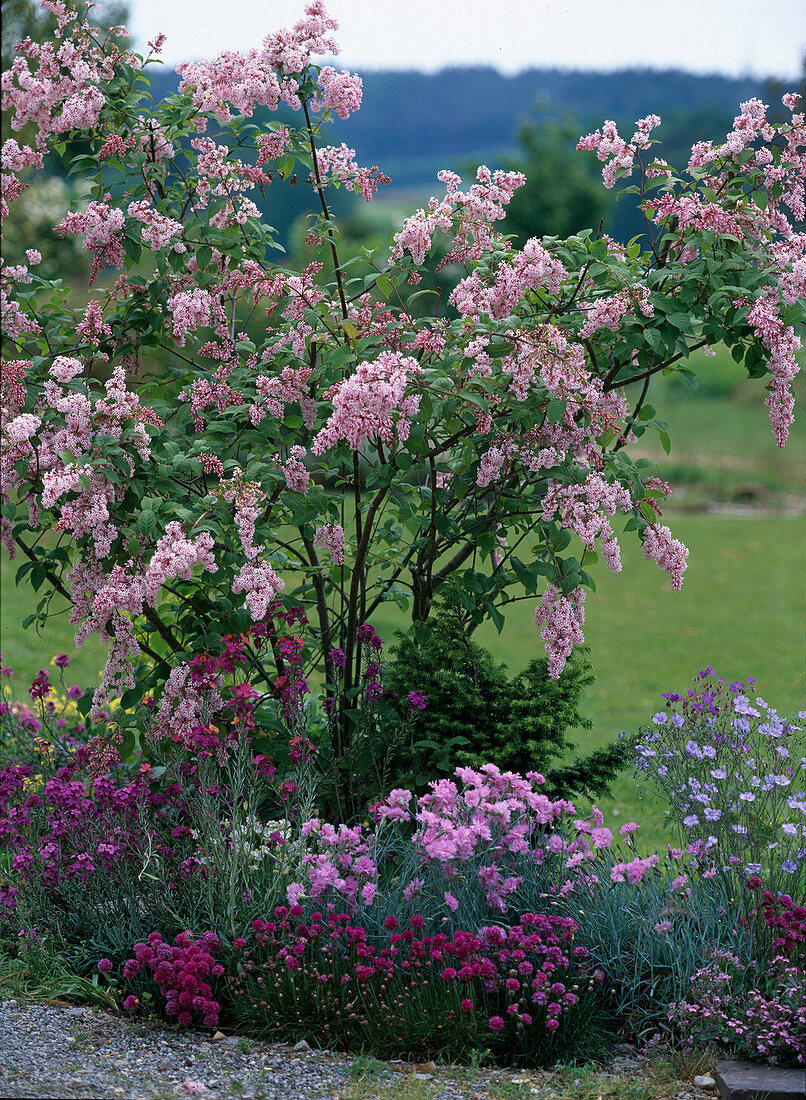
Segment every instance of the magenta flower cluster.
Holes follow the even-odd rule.
[[[213,997],[211,986],[205,979],[209,977],[218,978],[224,975],[224,967],[214,959],[221,946],[218,936],[212,931],[205,932],[198,941],[189,930],[177,936],[173,945],[165,942],[159,932],[149,934],[147,943],[136,943],[133,957],[124,962],[123,979],[136,978],[145,968],[159,985],[167,1014],[176,1017],[180,1026],[190,1026],[194,1013],[201,1015],[204,1027],[214,1027],[218,1024],[220,1005]]]
[[[760,908],[766,927],[771,930],[775,938],[772,945],[774,951],[791,959],[798,960],[802,968],[806,969],[806,910],[806,906],[794,903],[791,897],[786,894],[775,895],[767,890],[762,890],[760,900]],[[752,876],[746,880],[746,886],[753,891],[760,891],[762,881],[756,876]]]
[[[540,1026],[550,1034],[560,1029],[562,1018],[579,1004],[581,990],[602,981],[602,972],[588,968],[589,950],[573,943],[578,927],[571,917],[527,913],[512,927],[487,926],[476,932],[424,934],[424,918],[416,912],[402,928],[394,916],[387,916],[377,942],[347,913],[314,912],[308,921],[301,920],[304,911],[298,906],[276,908],[272,921],[255,920],[251,938],[234,941],[241,955],[231,993],[236,1000],[251,999],[269,1022],[281,999],[299,1005],[308,997],[311,1011],[321,1011],[332,1040],[340,1028],[382,1029],[392,1034],[411,1011],[434,1012],[440,1030],[481,1028],[492,1042],[491,1033],[513,1033]],[[342,1019],[331,1015],[337,1003]]]

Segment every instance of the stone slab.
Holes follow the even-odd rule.
[[[717,1064],[716,1073],[717,1086],[721,1100],[803,1100],[806,1095],[806,1069],[798,1068],[794,1069],[743,1061],[723,1061]]]

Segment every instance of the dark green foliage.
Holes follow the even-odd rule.
[[[579,710],[583,692],[595,680],[585,648],[575,651],[558,680],[549,679],[546,658],[534,659],[525,670],[510,680],[503,665],[469,637],[457,597],[451,592],[431,614],[427,642],[410,635],[401,636],[385,672],[386,688],[398,697],[401,712],[408,693],[418,691],[427,697],[426,709],[412,713],[408,741],[398,751],[396,766],[400,782],[412,781],[419,786],[462,765],[476,767],[491,761],[503,770],[519,772],[544,771],[550,762],[565,757],[574,746],[565,736],[569,728],[590,729],[592,724]],[[625,740],[547,773],[546,793],[554,797],[593,796],[604,794],[615,776],[626,765],[629,746]]]

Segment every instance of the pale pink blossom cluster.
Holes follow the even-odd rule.
[[[782,271],[778,279],[778,286],[782,301],[787,304],[794,304],[800,300],[806,299],[806,257],[803,250],[806,245],[806,234],[794,234],[791,241],[781,243],[777,248],[773,248],[777,260],[781,265]],[[791,255],[791,267],[787,270],[785,265]],[[793,245],[792,249],[785,249],[783,245]]]
[[[502,440],[492,446],[481,456],[476,481],[479,487],[485,488],[500,477],[502,469],[509,464],[514,456],[516,448],[510,440]]]
[[[76,335],[91,345],[98,347],[102,338],[112,340],[112,330],[110,325],[104,321],[101,303],[96,299],[91,299],[84,312],[83,320],[76,326]]]
[[[311,449],[314,455],[320,455],[343,439],[354,450],[358,450],[364,440],[372,439],[389,444],[393,444],[395,427],[398,441],[404,442],[408,437],[411,420],[419,409],[420,395],[406,392],[412,380],[423,372],[417,360],[392,351],[381,351],[375,361],[360,364],[355,373],[326,390],[323,396],[333,401],[333,411],[326,424],[315,437]]]
[[[241,546],[248,561],[255,559],[264,549],[264,545],[254,546],[254,540],[256,523],[262,509],[262,503],[266,498],[258,483],[246,481],[241,470],[236,468],[227,482],[220,482],[219,491],[223,499],[234,506],[235,514],[235,524],[240,538]]]
[[[49,372],[52,377],[62,384],[67,384],[75,377],[82,373],[84,369],[84,364],[76,358],[63,356],[57,356],[54,359]]]
[[[531,290],[546,288],[552,293],[557,293],[567,273],[561,262],[550,254],[536,238],[532,238],[514,256],[510,262],[503,261],[496,267],[492,284],[487,286],[477,273],[462,280],[453,291],[449,300],[462,315],[474,316],[481,312],[487,312],[494,318],[502,318],[511,313],[518,302]]]
[[[314,537],[314,545],[319,548],[326,548],[333,562],[338,565],[343,565],[345,560],[345,554],[346,546],[344,528],[339,524],[328,523],[316,529]]]
[[[160,252],[170,250],[177,252],[185,252],[185,245],[180,241],[175,241],[176,236],[181,236],[183,229],[182,223],[160,213],[146,200],[129,203],[128,214],[143,225],[141,236],[142,243],[154,251]]]
[[[9,297],[4,286],[0,291],[0,320],[4,332],[11,341],[17,341],[19,336],[26,333],[37,335],[41,332],[41,327],[35,319],[27,314],[20,306],[18,302]]]
[[[343,119],[349,118],[350,113],[359,110],[362,102],[363,83],[359,75],[344,71],[336,71],[330,66],[323,66],[319,74],[319,83],[322,90],[321,97],[313,101],[312,107],[315,111],[334,110]]]
[[[249,608],[253,621],[260,621],[266,616],[269,606],[277,595],[285,588],[285,582],[276,573],[268,561],[260,558],[247,562],[241,567],[232,584],[232,593],[246,593],[246,604]]]
[[[143,578],[143,597],[149,603],[155,606],[161,588],[169,581],[177,578],[189,581],[196,566],[201,566],[207,572],[217,572],[217,567],[213,553],[214,541],[209,533],[201,532],[192,539],[186,536],[181,524],[175,520],[168,523],[163,534],[157,542],[154,553]]]
[[[667,526],[656,524],[651,524],[645,529],[642,548],[645,559],[649,561],[655,561],[669,576],[672,587],[677,590],[681,590],[683,574],[687,568],[687,558],[690,552],[680,541],[672,537],[671,532]]]
[[[108,645],[106,662],[93,697],[93,713],[97,715],[99,708],[110,699],[135,686],[131,661],[137,658],[141,651],[135,633],[134,622],[143,613],[143,583],[141,577],[130,572],[133,564],[130,560],[127,566],[115,565],[107,576],[101,566],[87,565],[78,560],[68,577],[68,586],[71,590],[73,606],[70,622],[81,621],[74,640],[79,648],[91,634],[98,634]]]
[[[19,174],[27,167],[43,168],[42,152],[32,150],[28,145],[20,146],[15,139],[6,139],[0,151],[0,217],[6,218],[9,213],[9,205],[20,195],[27,185],[19,179]]]
[[[564,596],[554,584],[549,584],[545,590],[535,613],[535,626],[542,627],[541,634],[548,658],[549,677],[557,680],[574,647],[584,643],[584,635],[582,629],[585,619],[584,607],[585,591],[579,588]]]
[[[91,536],[89,551],[98,561],[106,555],[117,532],[110,519],[110,504],[121,497],[126,489],[108,478],[95,441],[98,435],[120,440],[125,429],[130,434],[133,447],[127,450],[127,462],[131,473],[134,468],[133,449],[146,462],[150,455],[150,441],[144,426],[144,421],[159,422],[152,412],[140,406],[137,394],[127,390],[124,369],[117,366],[105,385],[106,395],[92,402],[85,384],[80,390],[61,388],[83,370],[80,360],[59,355],[51,365],[51,379],[44,383],[37,408],[40,426],[24,445],[37,459],[26,472],[21,472],[21,444],[12,447],[4,440],[0,455],[4,500],[13,492],[21,493],[27,500],[32,523],[36,523],[40,508],[56,509],[55,529],[69,531],[75,539]]]
[[[290,143],[290,134],[287,126],[280,126],[277,130],[258,135],[256,140],[258,151],[257,166],[263,165],[284,155]]]
[[[193,289],[178,291],[168,299],[167,306],[172,319],[174,337],[180,345],[183,345],[186,334],[193,332],[198,328],[209,326],[213,323],[214,311],[221,316],[221,305],[208,290],[196,286]]]
[[[204,531],[190,540],[178,522],[172,521],[158,541],[151,561],[145,570],[140,570],[132,559],[126,566],[115,565],[107,575],[98,560],[78,560],[67,578],[73,605],[70,621],[80,625],[74,638],[78,647],[92,634],[98,634],[108,644],[107,657],[100,683],[93,696],[93,713],[97,714],[100,706],[134,686],[132,663],[141,652],[135,633],[135,621],[143,614],[145,602],[155,604],[162,586],[173,579],[191,580],[193,568],[200,566],[208,572],[216,571],[212,537]],[[184,681],[181,669],[173,669],[173,682]],[[171,694],[166,687],[167,695],[163,696],[165,707],[170,706]],[[186,699],[180,705],[186,707],[192,704]]]
[[[290,30],[282,30],[264,37],[262,50],[254,49],[245,54],[225,50],[215,61],[185,62],[176,68],[181,77],[179,91],[188,92],[201,113],[213,115],[225,123],[232,118],[230,107],[249,117],[259,105],[275,111],[282,100],[294,110],[301,110],[300,82],[296,77],[308,70],[312,55],[338,54],[338,47],[327,31],[337,29],[338,24],[328,17],[320,0],[314,0],[305,8],[306,16]],[[320,80],[321,94],[312,101],[313,110],[334,109],[343,119],[360,107],[362,83],[358,75],[337,71],[326,65],[321,71]]]
[[[579,150],[595,151],[600,161],[607,162],[602,171],[605,188],[612,188],[620,174],[631,174],[638,152],[650,146],[650,132],[660,124],[660,118],[656,115],[648,115],[636,123],[636,129],[629,143],[619,136],[615,122],[611,120],[605,121],[601,129],[581,138],[576,147]]]
[[[558,512],[562,526],[575,532],[589,551],[595,551],[595,539],[599,537],[602,555],[611,572],[619,572],[622,567],[619,545],[607,517],[615,514],[617,510],[629,513],[634,505],[629,491],[619,484],[606,481],[599,473],[590,472],[583,484],[566,484],[551,480],[543,500],[543,518],[550,521]]]
[[[765,404],[769,408],[770,420],[778,447],[785,446],[794,417],[794,396],[791,385],[801,369],[795,354],[802,345],[792,326],[783,325],[775,293],[771,290],[764,290],[748,311],[747,321],[770,354],[768,366],[772,376]],[[806,261],[801,261],[801,266],[806,267]]]
[[[214,61],[184,62],[176,67],[180,77],[179,91],[189,93],[197,109],[203,114],[209,114],[226,123],[232,118],[231,106],[238,112],[251,117],[256,107],[265,106],[271,111],[276,110],[282,96],[287,103],[295,88],[286,83],[283,88],[265,53],[254,49],[245,55],[234,51],[224,51]]]
[[[544,325],[526,341],[517,359],[517,383],[521,388],[530,385],[535,375],[551,397],[565,401],[565,416],[558,424],[547,421],[524,437],[523,461],[532,469],[535,465],[526,457],[529,451],[536,454],[547,448],[560,455],[568,454],[584,466],[596,468],[601,465],[601,454],[593,441],[606,431],[621,432],[628,405],[623,395],[614,390],[605,393],[602,380],[588,370],[582,345],[569,339],[555,326]]]
[[[64,236],[68,233],[83,234],[83,247],[95,254],[94,269],[104,262],[113,267],[120,268],[124,261],[122,238],[125,219],[123,211],[111,205],[111,196],[107,195],[103,201],[91,201],[83,211],[71,211],[53,228],[57,234]]]
[[[325,146],[317,151],[317,162],[320,178],[331,178],[351,185],[354,191],[361,193],[365,201],[369,202],[377,191],[379,184],[385,185],[391,182],[390,178],[382,173],[376,164],[369,168],[359,166],[355,160],[355,151],[343,143],[339,146]]]
[[[288,459],[281,466],[288,488],[293,491],[302,493],[304,495],[308,493],[310,485],[310,475],[302,460],[305,456],[306,452],[302,446],[295,445],[290,448]]]
[[[211,378],[197,377],[192,381],[189,392],[184,390],[178,398],[183,401],[189,401],[194,418],[194,426],[198,432],[204,431],[205,423],[205,411],[211,406],[219,412],[230,406],[244,404],[244,398],[242,392],[229,385],[228,379],[236,364],[232,362],[218,367]]]
[[[206,208],[212,198],[223,197],[227,200],[210,218],[210,224],[218,228],[225,228],[234,224],[243,224],[249,217],[259,217],[259,212],[252,200],[245,197],[244,192],[270,183],[270,179],[260,167],[247,164],[238,158],[229,155],[230,151],[226,145],[218,145],[208,137],[192,138],[191,145],[198,155],[196,162],[196,178],[193,197],[194,207],[198,210]]]
[[[602,328],[607,328],[613,331],[617,331],[625,314],[639,310],[644,317],[651,318],[654,314],[654,307],[650,299],[650,293],[647,287],[639,284],[613,295],[604,296],[582,306],[586,319],[579,333],[579,338],[584,339]]]
[[[77,12],[66,4],[45,0],[42,5],[57,14],[59,28],[56,41],[37,43],[29,36],[14,45],[17,55],[10,69],[2,74],[2,111],[14,111],[11,123],[13,130],[20,130],[29,123],[35,125],[37,146],[41,151],[47,147],[49,135],[63,134],[73,130],[92,130],[97,126],[106,100],[102,86],[111,80],[122,63],[134,66],[139,64],[134,56],[118,50],[110,40],[115,37],[124,37],[127,33],[123,26],[102,30],[80,19]]]
[[[258,396],[249,413],[251,422],[257,426],[266,414],[279,420],[283,418],[285,404],[298,403],[302,416],[304,425],[309,429],[313,426],[315,415],[315,400],[309,394],[309,382],[312,372],[310,367],[295,367],[285,366],[279,375],[259,374],[255,380],[255,388]]]
[[[192,749],[196,746],[195,733],[199,726],[207,725],[217,712],[222,709],[224,702],[219,689],[218,674],[214,673],[203,681],[193,675],[189,664],[182,664],[172,669],[163,689],[151,734],[153,740],[168,740],[185,745]]]
[[[422,264],[429,249],[435,232],[441,230],[452,239],[452,248],[441,264],[473,260],[490,249],[493,239],[490,228],[491,223],[505,217],[505,209],[516,189],[525,183],[525,175],[517,172],[492,171],[482,164],[477,171],[477,182],[466,193],[459,190],[460,176],[444,170],[437,176],[446,185],[447,194],[442,201],[432,197],[426,210],[420,209],[406,221],[394,238],[390,256],[392,260],[401,259],[405,252],[410,253],[416,265]]]
[[[718,203],[712,202],[704,203],[699,195],[691,194],[677,196],[668,192],[657,199],[647,200],[644,205],[647,210],[654,212],[654,220],[657,224],[675,218],[678,229],[710,230],[721,235],[731,235],[742,241],[745,235],[744,230],[735,216]]]
[[[291,30],[283,30],[266,36],[263,41],[272,66],[276,69],[282,69],[287,73],[301,73],[309,64],[311,55],[337,55],[340,51],[338,45],[328,32],[338,29],[339,23],[328,16],[322,0],[312,0],[305,8],[305,17],[297,22]]]
[[[8,423],[3,425],[3,434],[7,445],[14,448],[28,442],[37,432],[41,425],[41,419],[36,415],[29,413],[23,413],[12,420]]]

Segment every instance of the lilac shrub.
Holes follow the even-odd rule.
[[[715,675],[709,665],[686,695],[666,694],[667,707],[655,714],[637,747],[636,767],[668,806],[668,814],[680,831],[689,854],[704,866],[742,876],[759,875],[774,892],[780,888],[797,896],[806,896],[806,760],[803,728],[785,720],[773,707],[751,690],[755,681],[727,683]]]

